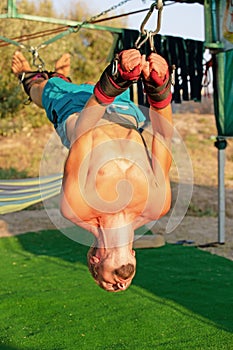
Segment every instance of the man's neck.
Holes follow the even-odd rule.
[[[124,214],[122,213],[118,213],[113,215],[105,215],[104,220],[100,220],[99,234],[98,239],[98,244],[99,248],[111,248],[109,249],[122,247],[125,246],[132,250],[133,240],[134,238],[133,223],[129,223]]]

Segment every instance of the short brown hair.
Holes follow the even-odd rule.
[[[133,264],[128,263],[127,265],[123,265],[119,268],[114,271],[115,274],[119,277],[125,280],[131,277],[132,276],[133,276],[135,269]]]

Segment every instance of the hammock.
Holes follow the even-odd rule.
[[[0,214],[4,214],[19,211],[28,207],[32,205],[57,195],[60,193],[62,181],[63,174],[53,174],[53,175],[36,178],[25,179],[15,180],[0,180]]]

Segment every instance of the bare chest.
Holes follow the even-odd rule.
[[[133,211],[137,215],[143,212],[148,204],[150,198],[151,192],[154,188],[154,177],[144,146],[140,139],[127,138],[129,139],[107,139],[102,143],[95,146],[92,151],[87,179],[86,180],[86,194],[90,199],[90,203],[97,211],[110,212],[115,212],[124,210]]]

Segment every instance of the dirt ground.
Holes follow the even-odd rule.
[[[187,149],[187,153],[190,157],[194,177],[193,180],[188,179],[188,182],[193,183],[193,190],[191,199],[187,213],[181,223],[169,233],[166,232],[167,218],[163,218],[156,226],[156,233],[163,235],[167,243],[194,245],[210,252],[227,258],[233,260],[233,155],[233,142],[229,139],[226,151],[225,178],[226,192],[225,244],[217,244],[218,240],[218,200],[217,177],[217,150],[214,146],[214,135],[216,135],[215,123],[213,114],[200,114],[192,113],[180,114],[178,113],[174,115],[174,123],[178,131],[179,135],[174,137],[173,146],[175,150],[179,149],[181,143],[183,143]],[[43,150],[47,142],[49,136],[53,131],[49,125],[46,125],[39,129],[26,129],[20,134],[16,134],[10,137],[0,137],[0,146],[1,150],[0,161],[0,168],[9,169],[14,169],[17,173],[27,170],[27,177],[38,176],[38,170]],[[0,237],[5,237],[30,232],[36,232],[45,229],[56,229],[56,226],[52,223],[48,214],[42,207],[35,206],[32,210],[25,210],[13,213],[5,214],[0,217]],[[179,178],[176,165],[172,167],[171,174],[172,187],[176,197],[178,188]]]

